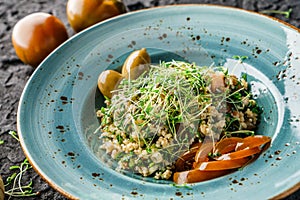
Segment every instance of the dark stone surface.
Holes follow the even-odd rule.
[[[25,158],[18,142],[7,133],[11,130],[16,130],[16,117],[18,102],[25,84],[33,71],[31,67],[22,63],[16,55],[12,46],[11,39],[12,28],[17,21],[30,13],[40,11],[50,13],[60,18],[67,27],[70,36],[74,34],[68,24],[65,12],[66,0],[1,0],[0,4],[0,91],[0,140],[5,141],[0,146],[0,173],[4,180],[12,173],[9,167],[13,165],[19,165]],[[238,7],[250,10],[259,11],[268,9],[283,10],[294,9],[289,19],[287,19],[283,16],[278,14],[273,16],[285,21],[299,28],[300,28],[300,1],[296,0],[269,0],[265,1],[259,0],[123,0],[129,12],[135,10],[156,6],[172,4],[189,3],[203,3],[224,5]],[[31,169],[24,174],[24,183],[28,183],[32,179],[34,183],[34,191],[39,191],[41,195],[34,197],[24,199],[52,199],[54,200],[67,199],[53,189],[46,183]],[[300,190],[286,198],[286,200],[293,200],[300,199]]]

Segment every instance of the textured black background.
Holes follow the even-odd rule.
[[[11,174],[10,165],[19,165],[25,158],[19,143],[7,133],[11,130],[16,130],[16,117],[18,102],[25,84],[33,71],[31,67],[22,63],[18,58],[15,53],[11,43],[11,34],[14,24],[23,17],[33,12],[40,11],[50,13],[60,18],[67,27],[69,36],[74,34],[68,23],[65,11],[67,0],[0,0],[0,140],[4,140],[4,144],[0,144],[0,173],[4,180]],[[285,21],[299,28],[300,28],[300,0],[208,0],[195,0],[191,1],[187,0],[123,0],[124,3],[129,11],[158,6],[171,4],[192,3],[201,3],[225,5],[237,7],[255,11],[270,10],[287,10],[292,7],[293,11],[289,19],[287,19],[282,15],[277,14],[273,16]],[[57,200],[65,198],[49,186],[31,169],[24,176],[24,184],[33,179],[34,185],[34,191],[39,191],[41,195],[24,199],[50,199]],[[293,200],[300,199],[300,189],[297,192],[286,198],[286,200]]]

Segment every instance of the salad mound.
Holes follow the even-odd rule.
[[[227,69],[223,67],[204,67],[180,61],[172,61],[148,66],[146,70],[134,79],[126,78],[120,79],[115,89],[111,91],[111,98],[106,98],[105,102],[106,106],[96,112],[101,122],[100,127],[101,132],[100,140],[101,144],[100,148],[105,151],[116,169],[120,171],[128,171],[146,176],[151,176],[157,179],[172,179],[177,183],[195,182],[210,179],[227,173],[246,164],[262,152],[261,146],[271,143],[267,136],[254,136],[261,110],[252,96],[249,89],[245,74],[239,78],[234,75],[229,74]],[[221,161],[227,161],[227,169]],[[243,148],[238,147],[240,144]]]

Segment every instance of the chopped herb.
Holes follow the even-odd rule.
[[[149,155],[152,151],[153,150],[149,147],[146,148],[147,153],[149,153]]]
[[[121,136],[119,133],[116,137],[118,141],[119,144],[122,144],[123,140],[122,136]]]
[[[105,113],[106,110],[105,107],[101,107],[101,112],[104,113]]]
[[[208,156],[211,158],[213,158],[221,156],[221,153],[219,152],[214,153],[210,152],[209,152]]]
[[[241,77],[243,78],[241,79],[245,79],[243,80],[247,81],[247,74],[245,73],[243,73]]]

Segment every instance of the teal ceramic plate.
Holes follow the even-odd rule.
[[[300,33],[295,28],[271,18],[248,11],[225,7],[202,5],[183,5],[156,8],[129,13],[98,24],[72,37],[49,56],[35,71],[24,90],[20,101],[18,113],[18,129],[23,149],[34,168],[50,185],[69,198],[78,199],[236,199],[264,199],[283,196],[299,188],[300,174],[299,162],[300,158],[300,85]],[[96,138],[93,133],[99,124],[94,111],[103,104],[103,98],[96,89],[97,77],[103,70],[117,68],[131,51],[144,47],[148,49],[153,61],[180,59],[203,65],[223,65],[229,67],[235,66],[234,73],[246,72],[253,92],[258,102],[265,109],[258,132],[272,137],[272,146],[253,163],[234,173],[209,181],[193,184],[186,187],[173,187],[170,181],[161,183],[135,176],[121,174],[108,167],[104,162],[98,159]],[[249,57],[241,65],[232,57],[236,55]]]

